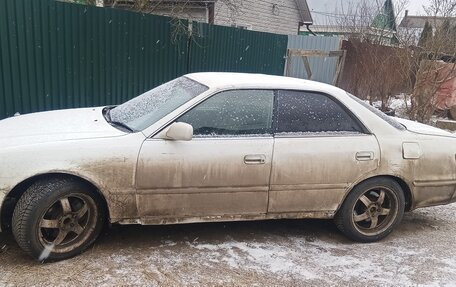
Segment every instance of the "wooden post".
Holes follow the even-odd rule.
[[[288,50],[287,53],[285,67],[285,76],[290,76],[291,70],[291,57],[290,50]]]
[[[312,79],[312,73],[309,61],[308,62],[308,58],[309,57],[305,56],[303,58],[302,56],[303,63],[305,67],[309,81],[310,80]]]
[[[340,83],[340,79],[342,78],[342,74],[344,69],[346,56],[347,51],[345,50],[343,50],[343,54],[339,59],[335,76],[334,75],[333,85],[338,86]]]

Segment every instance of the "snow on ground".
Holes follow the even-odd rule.
[[[407,113],[407,109],[410,108],[411,104],[411,98],[405,94],[402,94],[391,97],[387,105],[389,108],[394,110],[395,112],[395,116],[398,117],[408,119]],[[381,105],[381,101],[374,101],[371,105],[377,108],[380,109]]]
[[[405,96],[407,95],[402,94],[391,98],[388,106],[396,112],[396,116],[399,117],[404,118],[408,118],[407,114],[407,110],[411,105],[411,101],[410,97]]]
[[[118,286],[137,285],[160,286],[380,286],[456,286],[456,204],[418,210],[407,214],[398,229],[390,236],[379,243],[367,244],[355,243],[343,237],[330,220],[302,220],[200,224],[169,226],[115,226],[104,234],[89,251],[72,259],[60,262],[43,264],[33,262],[20,251],[10,235],[0,233],[0,246],[6,246],[6,251],[0,251],[0,285],[25,286],[66,286],[70,285],[97,286]]]
[[[0,233],[0,286],[136,286],[140,285],[157,286],[360,286],[456,286],[456,204],[417,210],[405,215],[403,222],[395,232],[381,242],[369,244],[354,243],[342,236],[330,220],[302,220],[200,224],[169,226],[116,226],[106,231],[91,249],[79,256],[65,261],[43,264],[32,261],[18,247],[9,233]],[[405,117],[405,100],[399,97],[392,100],[389,106],[395,110],[398,117]]]
[[[407,114],[407,110],[410,109],[411,105],[411,97],[405,94],[401,94],[399,95],[393,96],[389,101],[387,106],[391,109],[395,111],[395,117],[406,119],[409,119],[409,116]],[[429,125],[434,126],[436,126],[438,121],[441,120],[448,120],[448,118],[443,118],[436,115],[433,115],[430,120]],[[381,105],[381,101],[376,101],[372,103],[372,107],[373,106],[377,108],[380,109]],[[450,132],[455,133],[456,133],[456,131],[447,130]],[[366,101],[364,102],[368,103],[370,102]]]

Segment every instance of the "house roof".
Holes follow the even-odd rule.
[[[295,0],[296,2],[297,7],[301,17],[301,22],[303,22],[305,24],[313,24],[313,19],[308,5],[307,0]]]
[[[441,26],[446,19],[450,20],[450,22],[456,24],[456,17],[450,17],[452,18],[447,17],[425,16],[412,16],[406,15],[401,22],[399,26],[399,27],[406,28],[424,28],[426,22],[429,22],[433,27],[437,27]]]

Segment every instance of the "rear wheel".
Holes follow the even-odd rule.
[[[85,184],[73,180],[63,179],[56,179],[34,183],[19,200],[13,214],[13,233],[17,242],[22,249],[33,257],[39,260],[58,260],[68,258],[80,253],[93,243],[101,231],[104,221],[104,210],[99,197]]]
[[[388,178],[374,178],[361,183],[352,190],[344,202],[341,208],[336,215],[335,220],[337,227],[348,237],[356,241],[365,242],[375,242],[389,235],[402,219],[405,207],[405,200],[403,191],[399,184],[393,180]]]

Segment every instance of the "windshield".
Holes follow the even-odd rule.
[[[125,103],[114,108],[110,112],[110,118],[112,122],[119,123],[135,131],[142,131],[156,122],[166,115],[193,98],[206,91],[207,87],[186,77],[181,77],[155,88]]]

